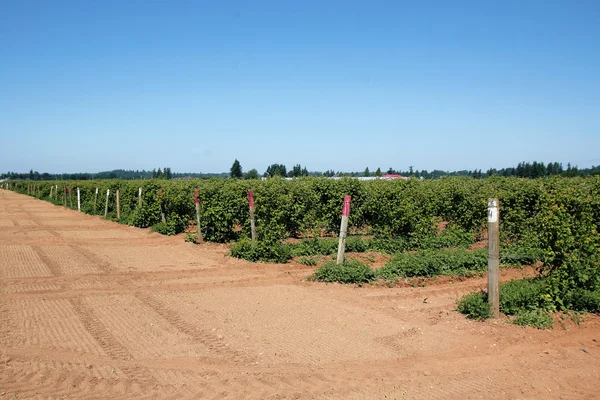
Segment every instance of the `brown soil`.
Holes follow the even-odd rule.
[[[0,398],[134,398],[377,399],[381,398],[434,399],[600,399],[600,318],[588,315],[581,324],[564,323],[549,331],[518,327],[501,320],[480,323],[468,320],[454,311],[457,298],[465,293],[485,287],[485,276],[461,281],[444,278],[423,287],[347,286],[305,281],[313,269],[294,263],[282,265],[244,262],[226,257],[227,246],[215,244],[199,245],[102,220],[7,191],[0,191]],[[502,279],[510,279],[528,271],[504,271]]]

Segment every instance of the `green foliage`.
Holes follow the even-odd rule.
[[[576,289],[566,294],[564,301],[565,307],[572,310],[600,314],[600,290],[593,291],[582,289]]]
[[[241,179],[243,176],[242,168],[240,163],[236,158],[230,170],[230,177],[233,178],[237,179]]]
[[[502,265],[518,266],[529,265],[533,265],[542,260],[544,253],[541,249],[519,243],[506,243],[501,246],[500,253],[500,261]]]
[[[195,232],[188,232],[187,234],[186,232],[185,239],[184,237],[185,242],[196,243],[198,239],[198,234]]]
[[[298,259],[298,263],[303,265],[310,266],[315,266],[317,265],[317,261],[315,258],[311,257],[301,257]]]
[[[375,280],[375,272],[367,265],[355,260],[346,260],[340,265],[336,264],[334,261],[328,262],[316,270],[313,277],[314,280],[326,282],[336,282],[350,284],[361,284],[371,282]]]
[[[287,262],[292,256],[289,246],[287,246],[279,242],[262,242],[254,243],[248,239],[243,239],[230,248],[230,253],[232,257],[243,259],[254,262],[257,261],[281,263]]]
[[[512,322],[513,323],[520,326],[530,326],[534,327],[538,329],[549,329],[553,327],[554,321],[550,315],[546,311],[539,309],[533,310],[519,310],[516,315]]]
[[[544,300],[543,295],[545,291],[547,282],[542,279],[523,279],[521,280],[515,280],[505,283],[500,286],[500,311],[508,315],[515,315],[522,310],[531,311],[548,306]]]
[[[440,275],[469,275],[477,271],[484,272],[487,268],[487,254],[485,250],[471,251],[467,251],[463,249],[457,250],[424,250],[413,253],[402,253],[395,256],[384,266],[377,270],[377,275],[382,278],[387,279],[393,279],[397,277],[432,277]]]
[[[461,313],[466,314],[468,318],[478,320],[484,320],[492,317],[492,313],[489,304],[487,301],[487,293],[483,292],[476,292],[464,296],[458,303],[457,311]]]

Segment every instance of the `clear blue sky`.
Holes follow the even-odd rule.
[[[570,161],[582,167],[600,164],[600,1],[341,1],[313,0],[291,1],[132,1],[52,1],[2,0],[0,4],[0,171],[91,172],[115,169],[147,169],[169,166],[176,172],[227,172],[236,157],[245,170],[256,168],[262,173],[270,163],[302,164],[313,170],[409,169],[450,170],[513,166],[520,161]]]

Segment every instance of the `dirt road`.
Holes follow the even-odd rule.
[[[0,191],[0,398],[181,398],[434,399],[600,399],[600,319],[590,316],[580,325],[569,322],[549,332],[517,327],[501,321],[480,323],[469,321],[454,311],[456,299],[466,292],[485,286],[485,277],[459,282],[434,283],[418,288],[357,287],[305,282],[312,269],[295,264],[252,264],[227,257],[225,245],[197,245],[110,222],[7,191]],[[503,279],[520,274],[510,270]]]

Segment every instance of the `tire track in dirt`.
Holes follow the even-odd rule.
[[[114,337],[106,328],[102,322],[97,318],[92,308],[85,304],[85,302],[82,298],[78,297],[69,300],[76,314],[83,324],[86,329],[98,343],[106,354],[115,359],[122,360],[131,360],[132,357],[128,350],[119,342]]]
[[[52,259],[46,254],[41,246],[37,245],[31,245],[31,247],[34,252],[46,266],[54,276],[58,277],[63,275],[60,265]]]
[[[152,295],[147,293],[142,293],[138,292],[134,296],[145,305],[153,310],[174,327],[181,332],[188,335],[203,344],[209,349],[217,355],[226,359],[234,361],[236,363],[243,363],[254,362],[245,354],[235,350],[227,346],[215,335],[189,323],[176,312],[172,310]]]
[[[113,359],[129,361],[134,358],[127,348],[116,339],[99,319],[94,312],[92,308],[85,304],[84,299],[80,298],[69,299],[76,314],[82,322],[84,326],[101,347],[107,355]],[[146,367],[135,365],[123,366],[121,369],[128,379],[143,382],[156,382],[155,378]]]
[[[70,245],[69,247],[74,251],[80,254],[96,267],[96,268],[104,273],[109,274],[115,272],[116,270],[109,262],[104,261],[99,257],[95,254],[89,250],[81,246],[77,245]]]

